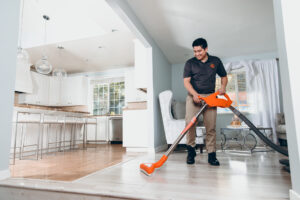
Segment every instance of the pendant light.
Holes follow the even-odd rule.
[[[27,51],[22,48],[22,41],[23,25],[23,18],[24,8],[25,0],[24,0],[20,2],[22,3],[21,15],[19,31],[19,38],[18,42],[17,57],[17,61],[20,62],[28,63],[29,61],[29,55]]]
[[[49,74],[52,70],[52,66],[49,62],[47,56],[45,54],[45,47],[43,47],[43,55],[41,59],[36,62],[35,67],[35,68],[38,73],[45,74]],[[44,37],[44,44],[46,45],[47,34],[46,29],[47,21],[51,20],[50,19],[49,16],[45,15],[43,15],[43,19],[45,20],[45,24]]]
[[[66,77],[67,77],[67,75],[66,71],[62,68],[55,68],[54,70],[53,68],[52,75],[52,76],[61,78]],[[62,60],[62,54],[61,56],[63,49],[64,51],[64,47],[60,45],[57,46],[57,47],[59,51],[59,60]]]

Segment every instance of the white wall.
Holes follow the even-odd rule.
[[[299,169],[300,163],[300,106],[299,102],[300,96],[299,89],[300,81],[299,77],[300,69],[299,51],[300,41],[300,30],[299,26],[300,12],[300,1],[284,0],[273,0],[275,20],[277,40],[279,55],[280,69],[282,84],[283,102],[283,106],[285,113],[288,144],[289,155],[292,183],[292,189],[290,198],[291,200],[300,199],[300,173]]]
[[[155,131],[154,129],[155,137],[155,147],[157,147],[161,146],[166,143],[163,125],[162,122],[162,117],[158,99],[159,93],[165,90],[171,89],[171,76],[172,70],[171,66],[167,60],[163,53],[156,45],[152,44],[153,46],[153,89],[154,117],[155,121],[154,125]]]
[[[115,11],[129,28],[132,32],[144,45],[146,47],[152,48],[152,68],[148,69],[147,73],[149,74],[148,93],[147,92],[148,98],[147,106],[149,119],[148,120],[149,123],[147,128],[149,136],[149,147],[157,149],[165,144],[165,136],[164,134],[161,116],[158,99],[158,96],[160,92],[167,89],[171,89],[171,65],[166,58],[155,42],[148,33],[131,8],[126,0],[106,0],[108,3]]]
[[[16,58],[17,48],[19,15],[20,1],[16,0],[14,1],[0,1],[0,25],[1,29],[0,34],[0,53],[1,57],[0,62],[0,92],[1,96],[0,111],[1,109],[0,118],[1,135],[0,146],[0,180],[9,176],[9,154],[11,137],[12,119],[13,109],[14,89],[16,69]]]
[[[133,67],[129,69],[125,72],[125,104],[126,106],[128,102],[145,101],[147,101],[147,95],[145,92],[141,92],[143,91],[137,89],[135,85],[135,68]]]

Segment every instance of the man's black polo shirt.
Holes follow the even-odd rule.
[[[196,57],[189,59],[186,63],[184,69],[184,73],[183,78],[191,77],[191,84],[196,91],[200,94],[205,94],[214,93],[215,91],[216,74],[217,74],[221,77],[225,77],[227,74],[223,65],[223,64],[219,58],[214,56],[211,56],[207,54],[208,56],[208,60],[204,63],[196,58]]]

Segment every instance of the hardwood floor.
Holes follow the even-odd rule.
[[[21,178],[42,179],[53,180],[68,181],[72,181],[97,171],[130,159],[138,155],[141,155],[141,153],[136,153],[126,152],[126,148],[123,148],[121,144],[100,144],[95,148],[87,148],[87,150],[77,150],[53,153],[43,155],[43,159],[39,160],[16,160],[16,164],[10,166],[10,172],[12,178]]]

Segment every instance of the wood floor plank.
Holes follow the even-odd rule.
[[[130,159],[136,156],[140,155],[140,153],[134,153],[126,152],[126,148],[123,148],[121,144],[100,144],[95,148],[89,148],[86,150],[79,150],[60,152],[43,156],[43,159],[39,160],[16,160],[16,164],[10,166],[11,177],[16,178],[46,179],[49,180],[72,181],[97,171]]]

